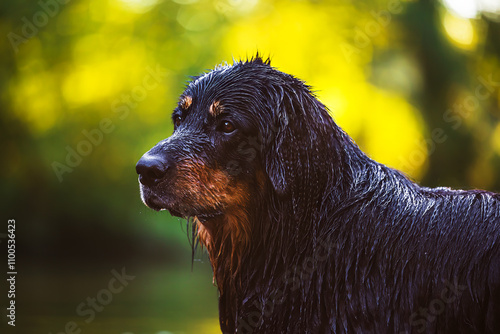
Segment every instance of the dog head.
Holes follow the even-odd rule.
[[[326,159],[313,161],[313,157],[322,155],[317,135],[321,129],[332,125],[326,109],[310,92],[309,88],[300,80],[272,68],[270,64],[258,57],[249,61],[216,67],[213,71],[193,78],[182,95],[172,115],[174,130],[172,136],[159,142],[140,159],[136,167],[140,182],[142,198],[145,204],[156,210],[168,209],[173,215],[184,217],[195,216],[203,220],[227,214],[232,210],[245,208],[254,195],[268,185],[280,196],[290,196],[294,193],[300,194],[308,183],[317,189],[322,186],[313,173]]]
[[[259,93],[257,87],[258,83],[256,75],[248,75],[254,72],[258,73],[270,67],[261,61],[254,61],[250,63],[242,63],[236,66],[221,66],[210,72],[195,78],[189,83],[172,115],[175,130],[170,137],[161,141],[141,157],[136,167],[140,182],[142,198],[145,204],[156,210],[167,209],[174,215],[183,217],[190,216],[207,219],[222,215],[228,211],[245,206],[249,199],[249,188],[253,187],[259,172],[258,136],[261,120],[254,115],[260,111],[257,103]]]

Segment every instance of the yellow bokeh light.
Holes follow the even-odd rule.
[[[89,0],[89,8],[90,18],[94,21],[99,22],[103,22],[111,28],[116,29],[115,24],[122,24],[121,29],[125,29],[132,28],[134,23],[140,15],[148,11],[156,6],[156,0],[155,3],[148,2],[141,5],[142,1],[110,0],[111,1]]]
[[[14,98],[14,109],[17,116],[28,124],[35,136],[42,134],[51,128],[55,125],[61,112],[57,94],[58,90],[54,76],[49,72],[43,71],[24,76],[18,81],[11,82],[10,89],[11,96]]]
[[[443,25],[447,36],[451,42],[455,45],[459,47],[467,50],[471,50],[475,48],[477,43],[477,37],[474,26],[471,20],[466,18],[462,18],[455,16],[449,12],[445,12],[443,19]]]
[[[498,125],[497,125],[494,131],[491,141],[492,146],[496,154],[500,156],[500,124]]]
[[[154,8],[157,4],[161,2],[161,0],[119,0],[119,2],[124,8],[133,12],[141,14],[149,11]]]
[[[332,115],[338,124],[352,137],[356,140],[361,149],[374,159],[391,167],[401,170],[415,179],[420,179],[425,171],[428,157],[428,150],[422,135],[424,131],[424,124],[419,112],[402,98],[379,90],[365,84],[360,84],[349,88],[345,88],[343,92],[344,96],[338,109],[333,108]],[[328,105],[333,99],[327,96],[324,102]]]
[[[121,91],[131,85],[140,83],[146,66],[144,61],[145,57],[144,47],[141,43],[128,40],[119,44],[127,46],[119,50],[114,49],[106,43],[102,42],[100,36],[87,36],[77,43],[74,50],[74,57],[77,62],[73,69],[66,77],[62,86],[62,90],[63,96],[70,106],[74,107],[94,102],[117,95]]]
[[[182,25],[186,30],[193,31],[201,31],[206,30],[213,26],[217,21],[217,17],[215,13],[207,10],[205,11],[199,11],[192,7],[188,6],[185,6],[180,8],[177,15],[177,19],[178,23]]]
[[[372,100],[364,100],[366,111],[364,114],[365,139],[363,144],[367,153],[373,158],[378,161],[400,170],[401,170],[417,180],[422,177],[428,156],[428,150],[422,135],[424,126],[418,111],[410,105],[403,98],[387,95],[380,92],[373,94]]]
[[[203,319],[197,323],[197,333],[215,334],[219,334],[220,332],[220,326],[219,319],[217,318],[206,318],[208,319]]]

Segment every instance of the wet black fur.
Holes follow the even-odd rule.
[[[199,124],[210,124],[206,115],[211,101],[218,100],[240,132],[234,137],[198,145],[196,136],[190,137],[190,144],[202,153],[204,144],[210,146],[203,159],[226,168],[234,178],[254,178],[257,170],[262,169],[267,177],[264,189],[250,188],[252,203],[248,213],[251,227],[251,242],[241,256],[241,270],[218,284],[220,291],[220,320],[223,333],[290,333],[500,333],[500,195],[481,190],[468,191],[421,187],[397,171],[370,159],[332,119],[326,108],[303,82],[270,66],[268,61],[258,58],[219,68],[193,79],[183,94],[193,96],[193,108],[202,108],[205,116],[197,115]],[[199,125],[196,131],[215,131],[215,127]]]

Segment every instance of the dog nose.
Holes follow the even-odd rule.
[[[164,160],[158,157],[145,154],[140,159],[136,165],[136,171],[139,176],[139,181],[144,185],[148,186],[152,186],[156,184],[164,177],[167,172],[169,168],[169,164]]]

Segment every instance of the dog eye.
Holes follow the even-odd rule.
[[[182,121],[182,117],[180,116],[178,116],[174,118],[174,123],[175,127],[179,127],[180,126]]]
[[[234,131],[235,130],[235,126],[232,123],[228,121],[222,121],[219,127],[220,131],[224,132],[225,133],[230,133]]]

